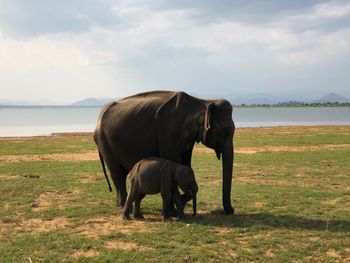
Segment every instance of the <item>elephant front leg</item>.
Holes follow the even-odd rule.
[[[170,211],[171,195],[169,192],[166,192],[161,194],[163,202],[162,211],[164,221],[165,220],[169,219],[171,215]]]
[[[174,186],[173,189],[173,199],[175,203],[177,210],[178,217],[179,219],[183,219],[184,217],[184,207],[181,196],[180,194],[177,186]]]
[[[192,198],[192,195],[191,195],[187,192],[181,195],[181,200],[184,207],[188,201],[189,202]]]
[[[169,211],[169,215],[172,217],[178,217],[178,213],[174,203],[174,200],[170,200],[169,207],[168,206]]]

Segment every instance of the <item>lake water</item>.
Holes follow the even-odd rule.
[[[93,132],[100,111],[100,107],[86,107],[82,108],[66,107],[0,107],[0,136],[23,136],[48,135],[53,133],[70,132]],[[307,125],[350,125],[350,107],[326,107],[276,108],[270,107],[268,108],[234,108],[233,115],[233,119],[237,127],[253,127]]]

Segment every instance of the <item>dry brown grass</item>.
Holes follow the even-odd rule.
[[[117,233],[128,234],[136,232],[147,233],[145,232],[150,232],[159,225],[154,222],[149,222],[146,220],[142,221],[136,220],[126,221],[122,220],[121,216],[119,214],[118,216],[102,217],[97,218],[89,220],[83,225],[75,229],[76,232],[91,238],[97,238],[101,236],[107,235],[111,233]]]
[[[74,190],[64,192],[58,191],[51,191],[45,192],[41,194],[37,197],[32,205],[32,210],[35,211],[40,211],[47,210],[51,208],[55,205],[60,209],[62,209],[73,203],[71,199],[73,197],[84,193],[84,190],[80,189],[72,189]]]
[[[323,145],[301,146],[272,146],[250,147],[236,147],[235,149],[235,153],[250,154],[252,154],[262,152],[292,152],[311,151],[315,151],[327,149],[327,150],[346,149],[350,149],[350,144],[327,144]],[[208,148],[200,147],[195,147],[194,149],[194,153],[197,154],[213,154],[214,150]]]
[[[0,156],[0,162],[11,163],[23,162],[28,161],[94,161],[99,159],[97,151],[89,151],[91,152],[77,153],[48,154],[43,155],[39,154],[35,155],[6,155]],[[350,144],[325,144],[321,145],[297,146],[272,146],[250,147],[235,147],[235,153],[246,154],[253,154],[263,152],[295,152],[308,151],[329,150],[346,149],[350,149]],[[194,147],[193,154],[215,154],[214,150],[209,148],[203,147]]]
[[[339,259],[341,258],[340,254],[335,250],[333,249],[331,249],[327,251],[326,254],[331,257],[333,257]]]
[[[269,127],[247,128],[237,128],[235,132],[236,135],[239,135],[241,133],[247,133],[270,134],[277,134],[284,135],[297,134],[301,134],[306,132],[311,133],[324,134],[336,131],[339,135],[341,133],[348,134],[349,132],[349,127],[347,126],[331,126],[325,125],[327,126],[283,126]]]
[[[58,217],[47,220],[39,218],[24,219],[24,218],[19,217],[8,222],[4,222],[0,223],[0,236],[4,236],[3,237],[15,235],[19,233],[46,232],[59,229],[64,229],[70,224],[67,218],[63,217]]]
[[[19,177],[19,175],[15,174],[0,174],[0,179],[3,180],[10,180],[15,179]]]
[[[91,257],[95,257],[101,254],[97,251],[92,249],[88,249],[86,250],[77,250],[73,253],[71,255],[72,258],[87,257],[87,258]]]
[[[128,250],[132,250],[145,251],[153,249],[145,246],[141,246],[135,243],[130,242],[126,242],[115,240],[112,240],[105,242],[104,245],[107,249]]]
[[[0,156],[0,162],[12,163],[28,161],[83,161],[98,160],[98,155],[97,151],[90,151],[92,152],[78,153],[69,153],[57,154],[59,153],[53,154],[47,154],[43,155],[39,154],[33,155],[6,155]]]

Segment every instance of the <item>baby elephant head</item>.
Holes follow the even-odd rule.
[[[196,213],[196,206],[197,204],[196,197],[198,190],[198,186],[195,179],[194,173],[192,169],[186,166],[181,166],[176,170],[175,177],[175,182],[184,193],[181,197],[182,201],[184,205],[189,201],[192,199],[193,201],[193,214],[195,217]]]

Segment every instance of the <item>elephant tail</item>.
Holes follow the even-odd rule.
[[[98,151],[100,160],[103,170],[104,174],[108,184],[109,190],[111,192],[112,192],[112,188],[109,180],[107,174],[105,166],[105,164],[104,160],[100,151]]]

